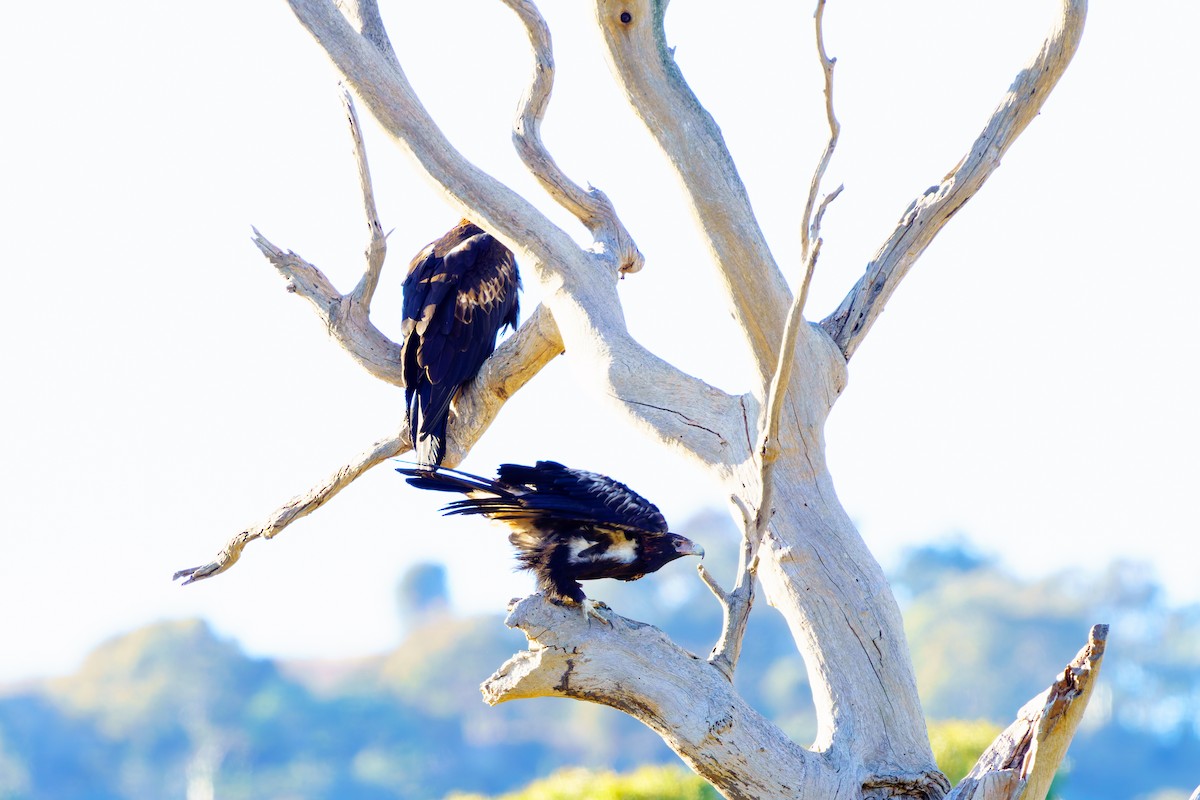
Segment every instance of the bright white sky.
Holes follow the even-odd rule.
[[[273,541],[253,544],[230,573],[185,589],[169,581],[173,570],[208,561],[234,532],[253,524],[402,422],[403,396],[355,367],[250,243],[250,225],[321,266],[344,291],[357,281],[366,232],[332,68],[283,3],[98,3],[16,4],[0,29],[0,62],[7,77],[0,165],[0,252],[9,294],[3,325],[0,574],[0,680],[70,670],[100,640],[158,618],[202,615],[258,655],[343,657],[379,651],[397,642],[393,587],[406,566],[421,558],[446,561],[459,608],[496,611],[531,583],[513,572],[505,538],[474,521],[441,521],[438,498],[410,490],[384,466]],[[904,545],[958,532],[1027,575],[1127,558],[1152,561],[1178,601],[1200,601],[1197,468],[1200,342],[1193,320],[1200,284],[1197,250],[1200,3],[1152,0],[1135,5],[1095,2],[1080,53],[1048,104],[980,194],[958,214],[909,276],[851,364],[851,380],[828,426],[829,454],[841,499],[886,565]],[[818,319],[836,306],[911,200],[955,165],[1054,20],[1055,0],[831,1],[826,40],[838,63],[836,106],[844,131],[827,183],[847,188],[825,218],[826,242],[808,309]],[[630,326],[650,347],[729,391],[748,388],[740,350],[674,180],[612,86],[583,2],[542,2],[556,37],[559,81],[544,135],[567,172],[610,193],[647,257],[646,270],[621,284]],[[795,273],[802,192],[826,136],[807,3],[676,0],[667,21],[679,64],[724,131],[779,260]],[[530,63],[516,19],[495,0],[438,3],[384,2],[385,15],[408,73],[455,145],[581,235],[536,189],[510,149],[508,127]],[[571,365],[561,358],[515,398],[464,466],[488,474],[500,462],[550,458],[615,475],[655,501],[676,526],[720,496],[702,475],[617,425],[598,401],[573,390]],[[413,252],[453,223],[457,215],[371,125],[367,141],[391,254],[375,307],[377,324],[398,336],[402,272]]]

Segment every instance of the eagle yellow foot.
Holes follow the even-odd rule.
[[[600,613],[599,609],[603,609],[607,610],[610,608],[602,601],[585,598],[580,604],[585,622],[589,622],[589,617],[593,617],[604,624],[611,625],[611,621]]]

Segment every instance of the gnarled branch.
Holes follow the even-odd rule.
[[[510,660],[483,687],[489,703],[534,696],[574,697],[618,707],[648,724],[697,771],[734,798],[940,796],[946,788],[930,751],[898,608],[880,569],[837,500],[824,456],[823,423],[845,381],[845,362],[907,268],[938,229],[977,188],[1040,104],[1018,84],[1007,110],[930,201],[920,200],[842,311],[825,320],[824,331],[803,322],[807,276],[787,313],[791,294],[771,255],[719,131],[684,81],[664,40],[664,0],[595,0],[597,18],[623,88],[678,172],[721,273],[731,309],[746,335],[763,387],[736,399],[656,358],[629,335],[616,292],[617,276],[632,267],[635,248],[601,193],[581,190],[561,172],[541,142],[538,126],[550,92],[553,64],[544,22],[528,0],[504,0],[524,21],[535,55],[535,73],[514,134],[519,153],[550,195],[589,227],[598,246],[584,250],[518,194],[472,164],[450,145],[417,98],[386,38],[373,0],[347,0],[344,14],[332,0],[290,0],[294,10],[385,129],[459,209],[522,254],[524,275],[540,282],[546,305],[498,350],[464,397],[451,430],[451,466],[482,432],[506,397],[566,346],[584,379],[660,440],[706,464],[732,495],[762,499],[752,516],[743,503],[745,537],[740,588],[727,595],[710,581],[731,618],[745,617],[759,553],[764,593],[783,611],[808,667],[819,721],[814,753],[797,746],[743,702],[729,682],[741,640],[736,618],[709,663],[680,649],[654,628],[614,616],[612,626],[589,625],[587,618],[533,596],[514,606],[508,624],[524,629],[531,648]],[[314,303],[331,331],[374,374],[395,384],[394,346],[369,325],[372,251],[360,290],[344,298],[313,265],[260,239],[260,245],[297,291]],[[264,525],[238,535],[217,561],[179,575],[193,581],[226,569],[253,538],[267,538],[320,505],[366,469],[409,445],[403,433],[374,445],[318,488],[285,506]],[[827,79],[827,112],[833,134],[813,181],[804,222],[806,276],[810,275],[820,249],[818,187],[837,135],[830,84],[832,65],[819,38],[821,4],[817,10],[818,47]],[[1032,757],[1030,770],[1018,777],[1027,787],[1040,785],[1044,770]],[[1037,722],[1048,743],[1070,726]],[[1047,92],[1055,79],[1030,78],[1031,92]],[[1065,0],[1068,11],[1082,18],[1083,0]],[[1049,55],[1032,69],[1053,72]],[[772,500],[775,462],[781,489]],[[1051,37],[1061,45],[1072,37],[1065,32]],[[1047,744],[1043,764],[1055,761]]]
[[[398,387],[404,386],[400,357],[400,347],[378,330],[369,317],[370,288],[373,284],[370,268],[354,292],[344,295],[338,292],[331,282],[320,269],[292,251],[284,251],[273,244],[255,228],[254,242],[280,274],[288,281],[287,290],[309,301],[332,337],[357,363],[378,379]]]
[[[1088,0],[1063,0],[1060,18],[1036,57],[1015,79],[1008,92],[969,151],[939,184],[931,187],[906,210],[893,232],[866,268],[866,272],[836,310],[821,323],[849,360],[908,271],[948,220],[975,195],[999,164],[1003,156],[1038,113],[1075,53],[1082,35]]]
[[[659,629],[609,613],[610,625],[592,624],[575,609],[552,604],[537,594],[511,605],[506,624],[524,631],[530,647],[508,661],[480,687],[488,704],[533,697],[568,697],[603,704],[625,711],[656,731],[696,772],[720,787],[726,797],[754,799],[836,796],[820,793],[843,779],[818,756],[796,745],[776,726],[747,705],[724,676],[705,661],[679,648]]]
[[[293,9],[361,93],[368,98],[374,114],[461,206],[485,210],[479,216],[502,223],[493,229],[517,248],[533,254],[533,271],[554,287],[549,296],[577,334],[572,335],[606,393],[619,399],[627,411],[665,440],[710,463],[724,460],[731,442],[722,433],[734,415],[737,400],[682,372],[645,350],[628,335],[614,289],[597,264],[611,266],[611,276],[636,266],[640,256],[602,193],[583,193],[560,172],[536,135],[537,122],[549,93],[549,83],[535,78],[523,116],[532,135],[518,137],[533,173],[564,196],[591,204],[588,218],[602,246],[595,252],[584,252],[521,197],[470,164],[448,144],[414,95],[386,38],[373,1],[354,2],[347,8],[362,34],[330,2],[295,0]],[[371,238],[367,251],[367,269],[355,290],[343,296],[321,270],[293,252],[281,250],[256,231],[256,244],[289,282],[288,288],[312,303],[333,338],[372,375],[395,386],[404,386],[398,347],[370,322],[369,308],[386,249],[375,206],[365,152],[354,106],[345,96]],[[491,423],[503,402],[564,348],[563,334],[548,310],[541,308],[490,358],[480,376],[457,400],[449,432],[447,466],[458,463]],[[323,482],[279,508],[263,523],[236,535],[213,562],[175,574],[189,582],[216,575],[235,563],[249,540],[273,537],[295,520],[312,512],[370,467],[411,447],[402,433],[375,445]],[[521,0],[510,0],[526,22],[536,54],[549,58],[549,42],[538,35],[540,16]]]

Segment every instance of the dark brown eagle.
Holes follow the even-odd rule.
[[[436,469],[445,455],[447,421],[451,403],[462,387],[472,381],[487,358],[493,353],[499,332],[505,325],[515,329],[519,315],[518,294],[520,282],[513,254],[495,238],[464,218],[443,236],[426,246],[412,261],[403,286],[404,308],[402,359],[406,390],[407,416],[417,462]]]
[[[439,491],[463,492],[468,498],[450,503],[442,509],[446,515],[463,514],[482,515],[500,522],[510,530],[509,541],[517,548],[520,567],[536,574],[538,590],[554,602],[582,605],[585,614],[604,620],[584,594],[578,581],[605,578],[634,581],[685,555],[704,556],[703,548],[685,537],[669,532],[667,522],[657,507],[621,483],[603,475],[570,468],[554,461],[539,461],[533,466],[501,464],[496,481],[446,468],[433,473],[420,469],[398,469],[414,487]]]

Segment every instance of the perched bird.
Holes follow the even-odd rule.
[[[513,254],[495,238],[464,218],[445,235],[426,246],[411,262],[403,287],[404,308],[402,359],[406,390],[407,418],[418,463],[436,469],[445,455],[447,421],[451,403],[463,386],[472,381],[487,358],[493,353],[499,332],[506,326],[515,329],[519,315],[518,292],[521,284]]]
[[[467,499],[453,501],[442,509],[446,515],[462,514],[483,515],[510,528],[509,540],[517,549],[520,566],[535,573],[538,589],[554,602],[582,605],[584,614],[605,621],[595,610],[596,604],[586,598],[578,581],[605,578],[634,581],[685,555],[704,556],[703,548],[685,537],[669,532],[667,522],[657,507],[621,483],[603,475],[570,468],[554,461],[539,461],[533,466],[501,464],[496,481],[446,468],[435,473],[417,469],[401,468],[396,471],[408,476],[408,483],[418,488],[467,494]]]

